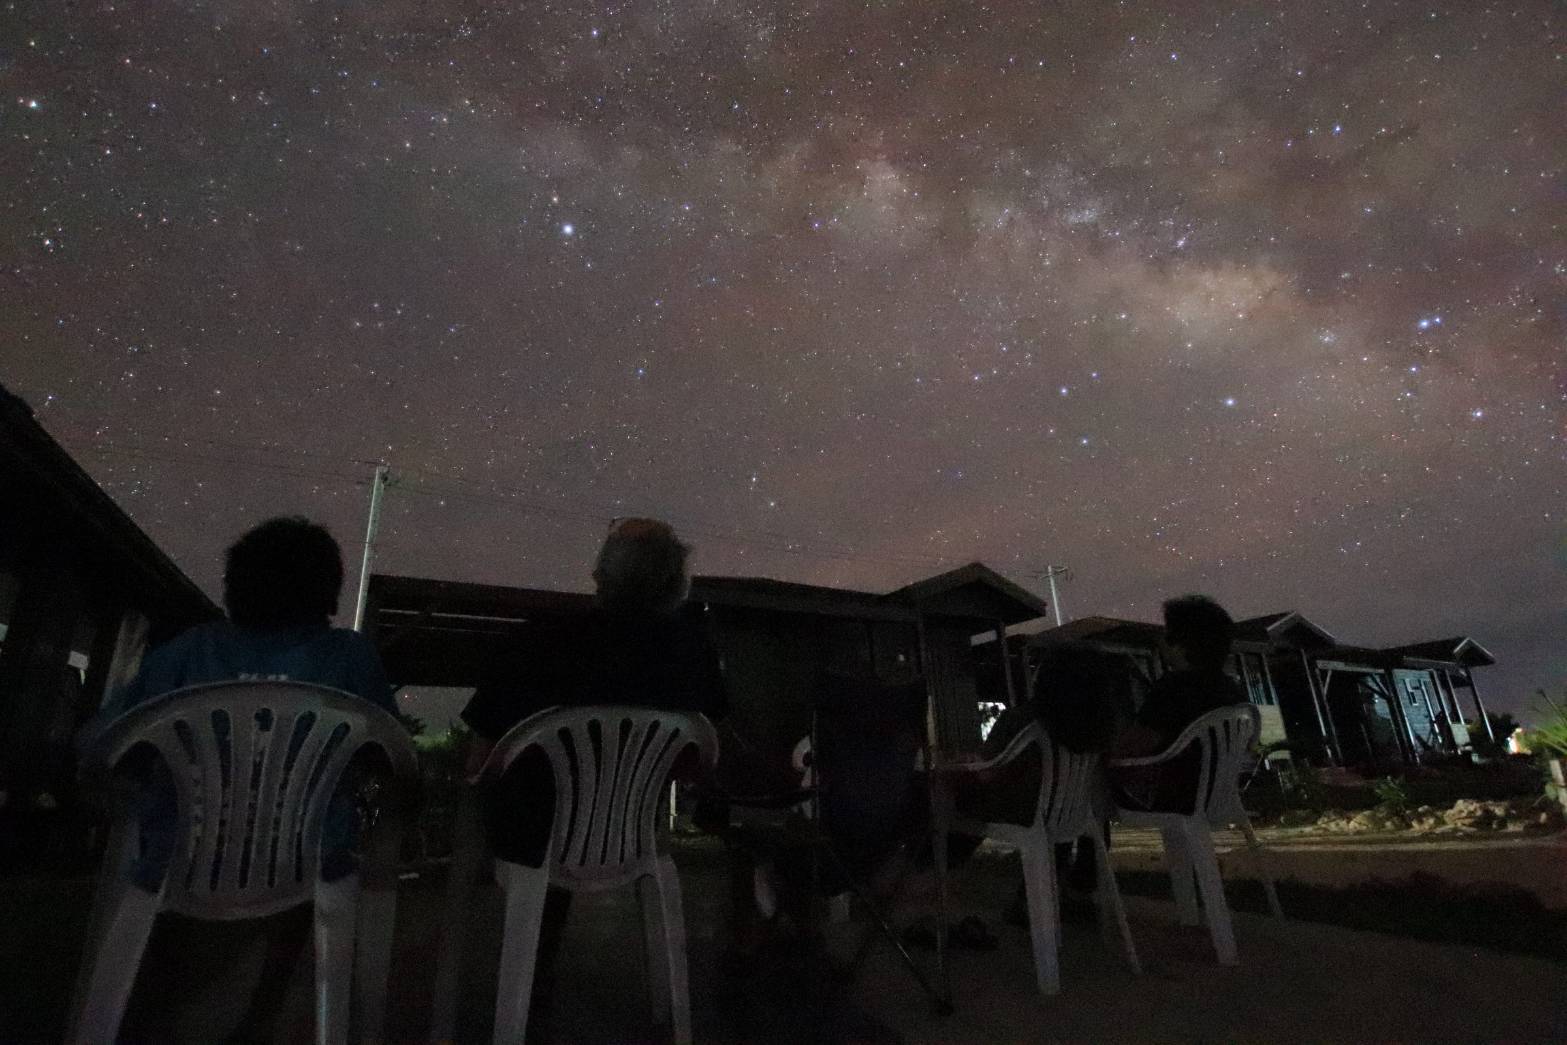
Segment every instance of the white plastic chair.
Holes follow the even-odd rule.
[[[1200,764],[1194,811],[1190,814],[1117,808],[1117,821],[1132,827],[1156,828],[1161,831],[1176,904],[1183,924],[1198,925],[1197,895],[1199,890],[1219,963],[1232,966],[1238,962],[1231,917],[1224,895],[1211,829],[1239,826],[1254,853],[1263,849],[1240,799],[1239,777],[1255,756],[1250,751],[1260,729],[1260,715],[1255,705],[1243,704],[1212,710],[1189,725],[1165,750],[1151,757],[1116,760],[1111,767],[1157,767],[1194,747],[1199,752]],[[1283,918],[1272,875],[1258,862],[1271,913],[1278,918]]]
[[[1022,858],[1037,983],[1043,995],[1060,993],[1059,945],[1061,936],[1055,863],[1055,845],[1086,837],[1091,840],[1096,858],[1098,881],[1096,901],[1106,942],[1118,930],[1129,966],[1136,975],[1142,971],[1105,845],[1100,809],[1104,787],[1101,760],[1097,754],[1075,754],[1056,744],[1036,721],[1019,733],[998,756],[986,762],[952,764],[938,768],[938,818],[935,847],[939,873],[945,881],[947,832],[951,831],[995,839],[1016,847]],[[1031,824],[961,820],[953,811],[952,782],[961,776],[1010,766],[1031,748],[1038,749],[1041,766],[1040,787]]]
[[[111,774],[134,747],[151,745],[169,768],[177,800],[176,846],[159,891],[147,892],[131,880],[140,847],[140,824],[132,814],[115,820],[97,892],[87,951],[78,983],[68,1041],[82,1043],[114,1041],[157,913],[169,910],[203,920],[234,920],[266,916],[312,900],[315,906],[316,1040],[325,1044],[348,1040],[351,981],[358,978],[361,994],[361,1024],[367,1036],[378,1037],[384,1018],[396,896],[396,877],[387,867],[389,885],[361,893],[357,872],[330,884],[319,879],[323,824],[328,803],[351,759],[368,745],[380,748],[399,782],[417,779],[416,757],[409,736],[393,716],[361,699],[332,689],[302,683],[245,681],[210,684],[171,693],[130,710],[91,740],[82,760],[85,773]],[[396,859],[401,813],[390,810],[376,826],[371,842],[379,859]]]
[[[671,1019],[676,1042],[692,1041],[685,930],[679,881],[672,859],[660,851],[659,823],[665,788],[677,758],[694,746],[705,769],[716,762],[717,742],[713,728],[704,716],[628,706],[553,708],[526,719],[502,738],[482,769],[480,784],[495,784],[523,751],[536,747],[545,753],[554,774],[556,801],[551,834],[540,868],[496,859],[496,876],[506,895],[493,1041],[513,1045],[525,1040],[543,912],[549,885],[592,893],[635,884],[642,912],[649,984],[657,1020]],[[432,1020],[432,1039],[451,1040],[462,952],[460,918],[449,920],[439,962]],[[448,909],[457,913],[467,908],[465,872],[453,866],[454,886]],[[454,859],[472,867],[472,858],[454,853]]]

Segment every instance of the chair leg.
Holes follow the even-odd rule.
[[[1042,849],[1036,845],[1021,849],[1037,984],[1042,994],[1054,995],[1060,992],[1058,941],[1059,911],[1054,889],[1053,861],[1055,856],[1048,844]]]
[[[360,897],[355,958],[355,976],[361,1001],[360,1037],[368,1041],[379,1041],[383,1039],[391,963],[394,944],[397,898],[396,862],[401,842],[401,824],[393,818],[378,825],[377,835],[368,847],[364,884]]]
[[[1241,818],[1240,825],[1249,846],[1255,855],[1258,873],[1262,880],[1271,914],[1275,919],[1283,920],[1285,916],[1278,898],[1271,866],[1272,860],[1271,855],[1265,849],[1250,823],[1248,818]]]
[[[549,880],[548,867],[531,868],[501,860],[497,865],[497,875],[506,893],[502,949],[498,975],[493,1040],[498,1045],[520,1045],[525,1039],[540,935]]]
[[[1097,900],[1102,926],[1108,937],[1112,921],[1118,930],[1128,965],[1135,975],[1141,975],[1142,970],[1114,872],[1110,865],[1108,850],[1101,835],[1096,832],[1090,838],[1098,867],[1099,893]]]
[[[489,857],[475,799],[468,795],[459,805],[454,833],[454,849],[446,891],[443,927],[437,960],[432,1002],[430,1041],[446,1042],[454,1039],[457,1002],[467,944],[468,914],[482,870]]]
[[[1179,921],[1181,925],[1196,926],[1200,923],[1194,877],[1194,864],[1181,828],[1177,827],[1161,828],[1167,868],[1170,875],[1172,891],[1177,908]]]
[[[384,1035],[390,971],[393,947],[397,900],[396,888],[392,887],[363,891],[360,901],[355,962],[355,976],[361,1001],[361,1037],[370,1042],[382,1041]]]
[[[658,860],[656,873],[653,878],[661,911],[662,937],[664,948],[662,967],[667,974],[668,1005],[675,1045],[688,1045],[692,1040],[692,1029],[686,945],[686,934],[679,877],[671,857],[663,856]],[[663,1008],[655,1003],[655,1012]],[[654,986],[653,993],[657,997],[658,988]]]
[[[642,922],[646,964],[646,978],[655,1023],[662,1024],[670,1017],[671,999],[669,990],[670,978],[667,932],[664,916],[660,884],[655,875],[646,875],[637,881],[636,886]]]
[[[341,1045],[348,1041],[359,886],[358,874],[351,874],[336,882],[317,884],[314,927],[316,972],[315,999],[316,1039],[319,1045]]]
[[[939,1008],[950,1012],[952,1005],[952,994],[950,968],[948,959],[950,910],[948,841],[950,825],[953,818],[953,800],[950,790],[941,783],[938,774],[929,774],[933,819],[933,829],[931,839],[933,871],[935,876],[937,908],[936,946],[935,950],[937,989],[940,995]]]
[[[1223,885],[1212,837],[1207,824],[1193,817],[1187,821],[1184,830],[1187,851],[1194,867],[1210,931],[1219,963],[1223,965],[1235,965],[1238,961],[1230,912],[1223,891]]]
[[[89,946],[74,1008],[71,1032],[66,1039],[79,1045],[108,1044],[117,1040],[119,1029],[162,899],[161,894],[148,893],[123,879],[105,883],[101,889],[94,918],[97,930]]]

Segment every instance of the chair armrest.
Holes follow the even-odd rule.
[[[966,775],[978,774],[1000,768],[1007,760],[1005,754],[983,761],[942,763],[933,766],[932,777],[938,779],[945,777],[957,778]]]
[[[1167,749],[1157,754],[1150,756],[1110,760],[1105,763],[1108,768],[1127,768],[1156,766],[1167,762],[1180,752]]]
[[[1169,761],[1181,754],[1197,740],[1192,728],[1188,727],[1165,748],[1153,755],[1107,760],[1105,766],[1113,768],[1127,768],[1155,766]]]

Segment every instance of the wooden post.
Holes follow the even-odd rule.
[[[1434,731],[1437,723],[1436,710],[1432,703],[1429,692],[1425,684],[1425,680],[1421,679],[1421,697],[1425,705],[1428,715],[1428,719]],[[1438,736],[1439,741],[1442,739]]]
[[[70,698],[76,687],[67,686],[68,659],[82,605],[82,594],[68,549],[37,548],[35,565],[23,577],[5,643],[0,650],[0,691],[6,698],[0,705],[0,763],[6,763],[6,777],[16,785],[37,785],[47,769],[53,746],[62,739],[51,735],[64,718],[61,702]]]
[[[84,720],[101,709],[107,702],[111,693],[111,676],[116,648],[119,642],[121,630],[128,612],[118,600],[101,602],[95,615],[94,632],[88,655],[88,665],[83,685],[83,706],[77,710],[79,718]]]
[[[1319,685],[1318,679],[1305,650],[1301,648],[1298,653],[1307,682],[1314,709],[1330,760],[1342,765],[1345,758],[1327,698],[1327,685]]]
[[[1469,684],[1472,696],[1478,715],[1485,729],[1486,734],[1493,744],[1497,742],[1493,726],[1484,705],[1473,676],[1472,669],[1466,666],[1463,671]]]
[[[1008,708],[1014,708],[1018,706],[1015,682],[1013,677],[1011,659],[1007,643],[1006,624],[998,622],[995,632],[998,644],[998,654],[1000,666],[1004,677],[1004,683]]]

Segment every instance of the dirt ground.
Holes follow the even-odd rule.
[[[1323,886],[1342,887],[1374,879],[1393,880],[1427,874],[1456,886],[1496,885],[1520,889],[1537,897],[1543,906],[1567,911],[1567,831],[1541,835],[1485,834],[1455,838],[1438,838],[1405,832],[1345,835],[1298,829],[1263,829],[1259,833],[1267,849],[1274,876]],[[1162,867],[1161,845],[1157,831],[1120,831],[1115,835],[1114,860],[1119,870],[1149,870]],[[1226,875],[1252,875],[1258,866],[1238,832],[1219,832],[1215,838]]]

